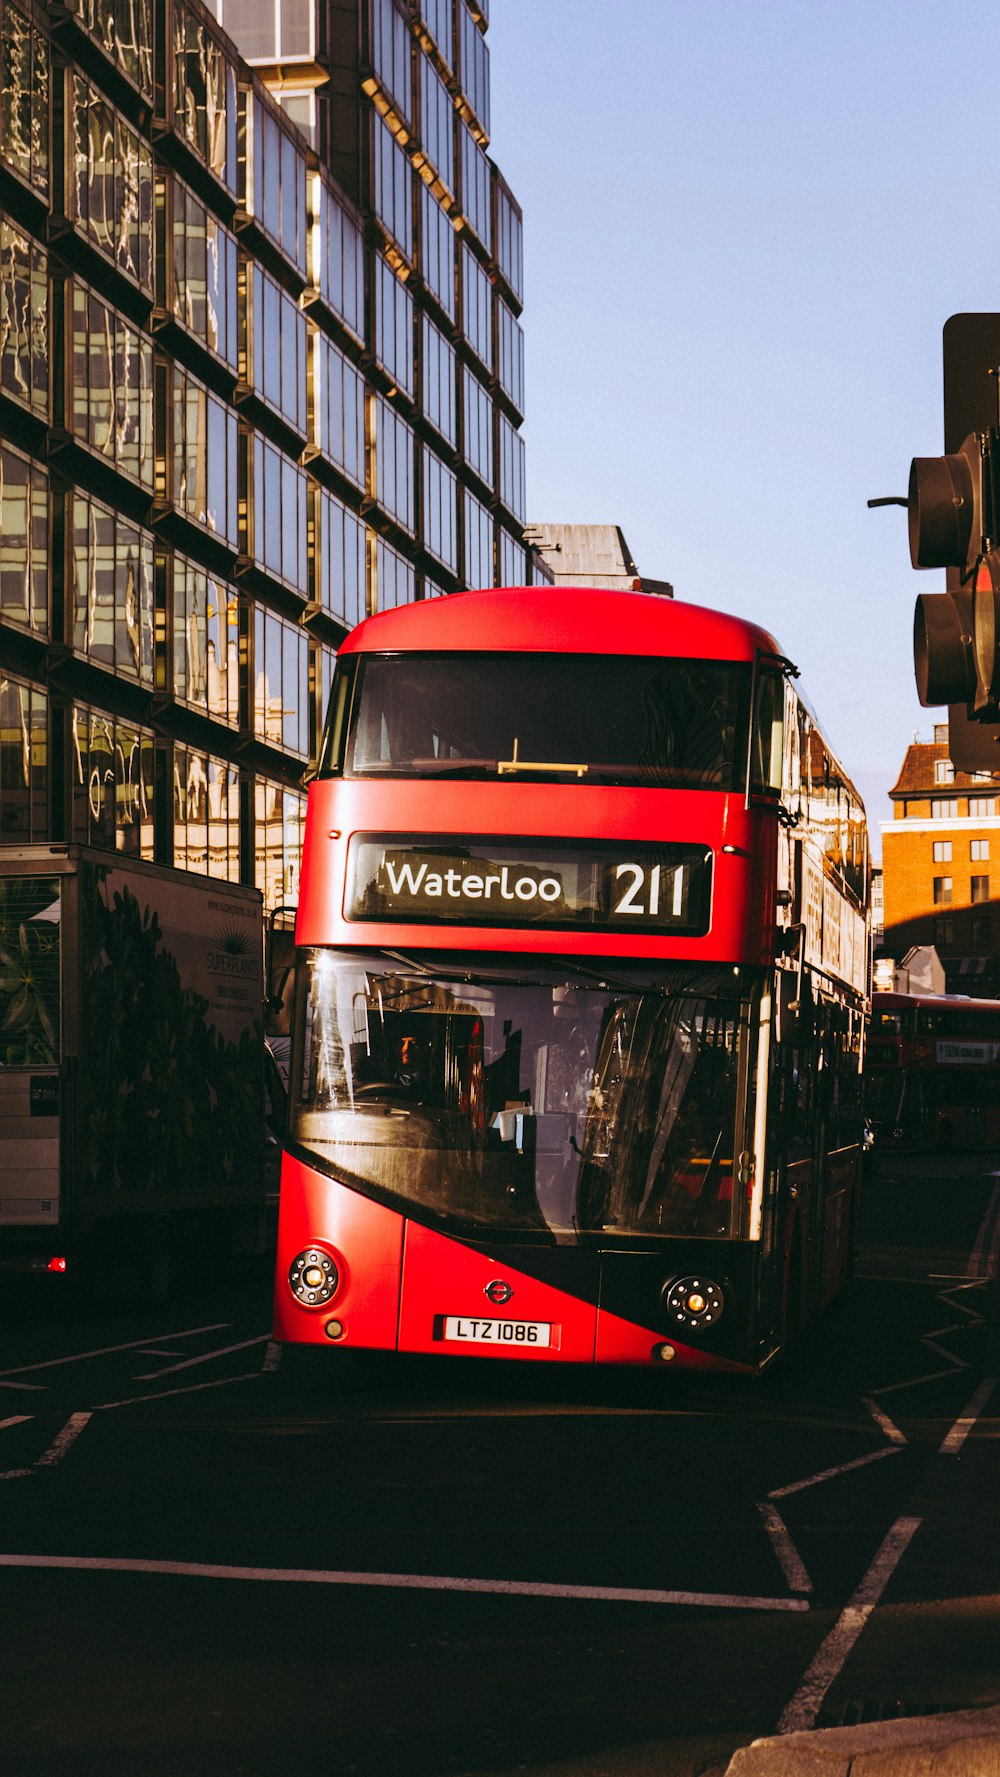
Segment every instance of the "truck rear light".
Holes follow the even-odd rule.
[[[297,1301],[306,1308],[322,1307],[328,1304],[338,1289],[340,1280],[339,1270],[329,1253],[316,1245],[302,1251],[294,1258],[289,1270],[289,1285]]]
[[[47,1263],[46,1268],[47,1272],[64,1273],[67,1271],[67,1259],[63,1256],[52,1256]]]

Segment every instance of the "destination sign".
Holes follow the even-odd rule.
[[[542,926],[567,930],[646,931],[697,936],[708,932],[712,875],[712,850],[700,845],[493,839],[410,835],[384,836],[361,834],[350,841],[345,913],[349,920],[425,922],[483,926]]]

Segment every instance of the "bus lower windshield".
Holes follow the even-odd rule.
[[[753,989],[747,972],[673,964],[579,970],[565,963],[453,966],[444,961],[313,950],[302,953],[292,1065],[290,1139],[319,1169],[382,1201],[448,1227],[570,1241],[691,1235],[724,1240],[745,1233],[753,1169],[750,1041]]]
[[[741,663],[615,655],[447,652],[349,656],[338,665],[321,775],[528,779],[732,790],[741,787],[746,770],[751,666]]]

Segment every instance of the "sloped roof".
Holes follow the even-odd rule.
[[[948,742],[915,742],[909,744],[896,784],[889,793],[892,799],[939,796],[949,793],[970,792],[992,788],[1000,789],[1000,773],[987,778],[977,776],[955,769],[953,780],[943,783],[935,781],[935,764],[950,759]]]

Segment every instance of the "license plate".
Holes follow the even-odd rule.
[[[449,1316],[444,1319],[443,1337],[447,1341],[453,1341],[511,1347],[550,1347],[552,1329],[549,1324],[505,1319],[495,1319]]]

